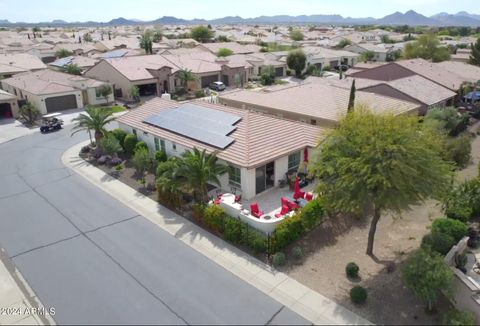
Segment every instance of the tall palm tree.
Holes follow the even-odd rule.
[[[185,179],[184,180],[185,185],[193,191],[193,194],[196,201],[205,202],[208,200],[208,194],[207,183],[212,183],[220,186],[219,177],[228,172],[228,168],[226,165],[218,164],[217,161],[216,153],[208,154],[205,150],[201,151],[195,148],[191,151],[188,151],[184,153],[182,158],[179,163],[176,173],[177,177]]]
[[[71,135],[81,131],[85,130],[89,132],[93,129],[96,145],[99,145],[101,140],[107,131],[104,127],[115,119],[112,115],[113,113],[111,110],[107,109],[92,107],[86,109],[86,114],[82,113],[76,118],[71,121],[76,121],[76,124]]]
[[[192,70],[187,69],[183,69],[179,71],[178,71],[177,75],[178,77],[181,81],[181,83],[185,90],[187,90],[188,84],[189,81],[193,81],[197,80],[197,76],[192,72]]]

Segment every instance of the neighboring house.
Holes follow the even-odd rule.
[[[398,99],[403,101],[407,101],[421,105],[419,110],[419,114],[424,115],[431,107],[441,107],[451,105],[456,95],[456,93],[421,76],[414,75],[390,81],[382,81],[357,78],[346,78],[341,80],[335,79],[329,79],[314,77],[307,78],[307,82],[328,84],[350,90],[353,80],[355,80],[357,90],[373,93]]]
[[[389,50],[382,46],[378,46],[370,43],[359,43],[357,44],[353,44],[345,47],[344,50],[356,53],[361,55],[362,54],[366,52],[373,52],[374,54],[373,59],[370,61],[376,61],[385,62],[387,59],[387,55],[389,51]]]
[[[55,45],[54,50],[57,51],[64,49],[73,53],[74,55],[91,56],[95,54],[100,53],[100,51],[96,49],[94,45],[90,43],[61,43]]]
[[[40,59],[33,55],[26,53],[21,53],[17,54],[0,54],[0,78],[8,78],[16,74],[25,72],[30,71],[34,71],[47,68],[47,67]]]
[[[235,54],[246,54],[259,53],[261,48],[260,46],[251,44],[243,45],[236,42],[225,42],[221,43],[205,43],[198,46],[201,47],[216,55],[220,49],[226,48],[231,50]]]
[[[434,63],[421,59],[410,59],[390,63],[369,69],[364,70],[348,74],[352,77],[369,79],[383,81],[392,81],[403,78],[419,75],[435,83],[445,87],[457,93],[464,82],[474,82],[478,81],[480,74],[480,67],[460,62],[446,61],[438,63]]]
[[[330,128],[336,126],[341,118],[346,115],[351,90],[322,83],[307,83],[296,86],[275,86],[263,91],[257,91],[241,90],[219,95],[219,103],[247,110],[251,110],[288,119],[300,121],[304,123]],[[356,91],[355,104],[366,104],[375,112],[390,112],[397,115],[411,113],[418,113],[421,104],[363,91]]]
[[[15,95],[20,102],[25,101],[31,102],[39,109],[42,114],[77,108],[81,108],[87,105],[94,105],[105,104],[106,100],[101,97],[97,97],[97,88],[107,83],[80,76],[76,76],[47,69],[39,71],[23,73],[7,79],[1,80],[2,89],[10,93]],[[112,102],[114,99],[113,95],[108,96],[108,102]]]
[[[308,151],[317,146],[322,133],[321,128],[245,110],[199,101],[180,104],[176,102],[159,98],[155,98],[118,119],[119,126],[128,132],[136,134],[139,140],[145,141],[151,150],[163,150],[170,156],[180,156],[184,151],[196,148],[212,153],[216,152],[220,163],[230,166],[230,173],[220,177],[221,188],[227,190],[242,194],[242,198],[247,200],[268,189],[279,185],[279,180],[284,179],[286,171],[297,170],[304,157],[303,152],[307,147]],[[223,125],[211,132],[211,125]],[[169,124],[157,125],[168,118]],[[174,126],[181,126],[180,130]],[[150,123],[144,122],[149,119]]]
[[[330,67],[333,68],[338,65],[342,64],[346,64],[352,66],[356,64],[360,55],[349,51],[328,49],[326,48],[314,46],[308,46],[300,49],[306,54],[306,67],[313,65],[317,67],[320,71],[326,67]],[[287,51],[277,52],[267,53],[266,55],[270,56],[278,61],[286,62],[289,52]]]
[[[0,120],[17,116],[18,112],[18,107],[17,100],[16,96],[0,89]]]
[[[173,93],[182,83],[178,75],[179,70],[189,69],[196,76],[196,80],[189,83],[188,88],[192,90],[196,90],[207,87],[211,82],[222,81],[228,86],[239,86],[246,82],[246,70],[244,65],[233,62],[229,62],[206,51],[181,54],[170,54],[135,56],[101,60],[96,65],[85,72],[86,76],[106,81],[114,84],[117,97],[128,97],[132,86],[139,87],[140,95],[144,96],[165,93]]]
[[[40,59],[43,63],[48,64],[46,63],[52,62],[56,60],[56,54],[55,46],[50,44],[44,43],[39,43],[32,46],[27,50],[25,52],[33,55]]]
[[[70,57],[61,58],[52,62],[48,64],[48,66],[54,69],[60,70],[64,70],[68,65],[72,65],[72,64],[76,65],[80,67],[82,71],[84,71],[92,67],[96,64],[97,60],[88,57],[82,56],[68,56]]]
[[[455,54],[452,54],[451,57],[451,61],[455,61],[467,63],[469,62],[470,58],[472,52],[471,49],[457,49]]]

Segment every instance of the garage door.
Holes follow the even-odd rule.
[[[210,75],[212,76],[207,76],[201,77],[201,82],[202,88],[208,87],[210,83],[218,81],[218,75]]]
[[[11,107],[9,103],[0,103],[0,119],[8,118],[12,118],[12,112]]]
[[[77,108],[77,104],[76,97],[75,95],[67,95],[63,96],[51,97],[45,100],[47,112],[54,112],[71,109]]]

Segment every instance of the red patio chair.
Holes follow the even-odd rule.
[[[311,192],[307,192],[305,195],[305,200],[309,201],[313,200],[313,193]]]
[[[294,193],[293,198],[296,200],[301,199],[305,197],[305,192],[301,190],[298,190],[298,191]]]
[[[295,210],[299,208],[300,206],[295,203],[291,201],[287,198],[282,196],[281,201],[283,207],[285,205],[291,209],[289,210]]]
[[[289,207],[287,205],[283,205],[281,210],[280,213],[275,214],[275,217],[278,218],[279,218],[287,214],[291,211]]]
[[[263,215],[264,215],[264,212],[259,209],[258,203],[252,203],[250,206],[251,214],[256,217],[259,218]]]

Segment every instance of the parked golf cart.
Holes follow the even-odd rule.
[[[63,121],[57,117],[62,114],[58,113],[52,113],[50,114],[44,115],[42,118],[42,123],[40,127],[40,129],[41,133],[45,133],[62,129],[62,127]]]

